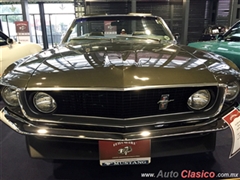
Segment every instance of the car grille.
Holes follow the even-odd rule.
[[[57,108],[54,114],[74,115],[89,116],[103,117],[114,118],[132,118],[146,116],[162,115],[167,114],[178,113],[193,112],[189,108],[187,104],[188,98],[195,92],[201,89],[207,89],[210,91],[213,98],[210,104],[207,108],[213,104],[214,97],[217,93],[217,87],[185,87],[183,88],[176,88],[154,89],[141,90],[121,91],[43,91],[49,94],[54,98],[57,103]],[[169,102],[166,109],[160,111],[158,102],[164,94],[169,94],[169,99],[174,101]],[[28,92],[28,96],[31,97],[34,92]]]

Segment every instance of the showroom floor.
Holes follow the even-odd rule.
[[[56,179],[61,180],[77,179],[86,180],[90,179],[97,180],[103,180],[110,179],[112,180],[119,179],[123,180],[128,179],[136,180],[141,179],[154,179],[153,177],[151,178],[141,177],[147,175],[144,173],[155,173],[155,179],[158,177],[160,179],[166,175],[171,176],[175,175],[180,177],[182,171],[187,170],[187,172],[210,172],[214,171],[216,173],[238,173],[238,177],[240,177],[240,153],[229,160],[229,155],[231,148],[231,133],[230,128],[224,131],[218,132],[216,149],[212,155],[201,154],[181,156],[158,158],[153,158],[150,165],[123,166],[113,167],[100,167],[98,161],[47,161],[36,159],[32,159],[28,156],[25,144],[25,137],[9,129],[7,126],[0,122],[0,180],[52,180]]]

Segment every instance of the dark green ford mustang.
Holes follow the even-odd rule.
[[[129,15],[116,15],[85,17],[74,20],[60,46],[54,49],[50,49],[28,58],[19,60],[6,69],[1,80],[2,89],[1,94],[6,106],[1,111],[1,120],[14,130],[26,136],[27,147],[31,157],[57,159],[99,159],[101,165],[146,164],[150,162],[150,157],[166,156],[213,151],[215,147],[216,131],[223,130],[229,127],[221,118],[238,106],[236,99],[239,92],[239,70],[231,61],[211,53],[207,53],[188,46],[178,46],[175,39],[162,19],[154,16],[142,14],[133,14]],[[125,29],[126,34],[120,34],[122,29]]]
[[[213,52],[217,54],[221,55],[231,60],[232,61],[240,68],[240,21],[239,21],[233,25],[225,34],[221,35],[219,35],[217,40],[212,41],[208,41],[198,42],[189,43],[188,46],[204,50],[209,52]]]

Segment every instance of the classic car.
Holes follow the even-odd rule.
[[[204,50],[218,54],[223,56],[234,62],[239,68],[240,66],[240,21],[239,21],[233,25],[227,32],[222,35],[218,35],[217,39],[215,41],[195,42],[189,43],[188,46]]]
[[[15,61],[25,57],[29,55],[35,54],[41,51],[42,49],[43,48],[39,45],[34,43],[28,42],[18,42],[9,37],[1,31],[0,32],[0,77],[1,75],[5,69],[7,67]]]
[[[228,29],[226,26],[222,25],[210,25],[205,28],[204,29],[202,34],[199,39],[199,41],[204,41],[217,40],[215,39],[219,36],[218,35],[224,34]]]
[[[32,158],[55,159],[86,159],[99,160],[102,166],[137,164],[149,164],[152,157],[168,156],[193,153],[210,152],[215,149],[216,135],[217,131],[226,129],[229,125],[221,118],[238,106],[236,99],[239,92],[239,70],[234,63],[223,57],[186,46],[177,45],[175,38],[161,17],[145,14],[127,14],[120,15],[87,16],[75,19],[58,47],[44,51],[34,56],[9,66],[5,71],[1,79],[2,88],[1,92],[5,105],[0,114],[2,121],[14,130],[26,136],[26,142],[29,154]],[[126,34],[120,34],[122,29],[125,29]]]

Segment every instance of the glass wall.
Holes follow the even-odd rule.
[[[16,5],[1,5],[0,8],[0,13],[1,11],[0,17],[2,24],[2,31],[9,36],[13,38],[17,38],[16,37],[15,21],[22,21],[22,17],[21,12],[22,14],[21,5],[17,4],[19,5],[14,4]]]
[[[45,3],[44,5],[45,19],[46,24],[45,25],[47,33],[47,39],[50,47],[56,44],[60,43],[62,37],[71,23],[74,18],[75,18],[74,5],[73,3],[68,3],[64,4],[58,3],[51,4]],[[0,12],[1,12],[0,16],[2,24],[3,32],[11,37],[17,38],[16,33],[15,25],[15,21],[22,21],[22,12],[20,4],[15,4],[11,5],[0,5]],[[39,4],[28,4],[29,9],[28,9],[30,17],[29,18],[29,25],[31,33],[31,41],[41,44],[43,43],[42,38],[42,31],[40,17],[39,8]]]
[[[54,44],[59,44],[64,34],[71,23],[75,17],[74,8],[74,7],[73,3],[62,4],[58,3],[53,3],[55,4],[44,4],[45,20],[46,24],[45,25],[47,33],[47,38],[49,45],[49,47],[56,45]],[[32,14],[36,11],[31,6],[31,10],[30,14],[34,17],[30,18],[32,19],[32,23],[34,26],[35,32],[35,39],[37,43],[42,43],[42,38],[40,38],[42,34],[41,31],[42,33],[40,18],[41,17],[36,14]],[[39,8],[37,7],[37,8],[39,12]]]

